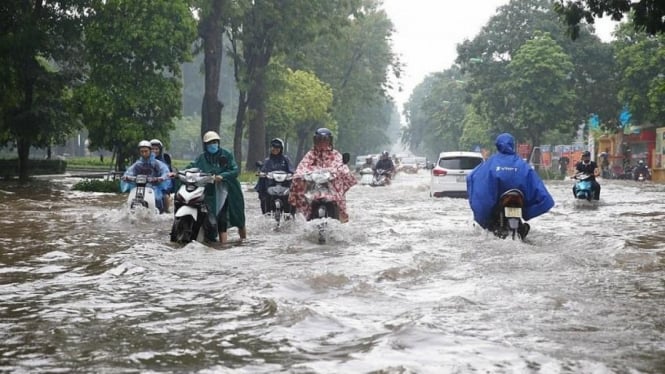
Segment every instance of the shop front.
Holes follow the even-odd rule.
[[[665,127],[661,127],[656,129],[655,149],[654,150],[652,160],[652,181],[657,182],[665,182]]]

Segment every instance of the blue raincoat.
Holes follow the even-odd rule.
[[[128,176],[145,175],[156,178],[161,176],[164,180],[156,185],[150,185],[154,192],[155,196],[155,203],[160,213],[164,211],[163,200],[163,193],[168,187],[171,182],[168,177],[169,169],[166,164],[158,160],[152,154],[148,159],[140,158],[125,171],[124,175]],[[121,181],[120,187],[122,192],[128,192],[134,185],[134,183],[125,181]]]
[[[493,212],[501,194],[510,189],[519,189],[524,195],[523,219],[527,221],[545,213],[553,207],[554,201],[536,171],[515,153],[515,142],[513,136],[507,133],[503,133],[498,136],[496,140],[497,153],[474,169],[467,178],[467,187],[469,199],[469,203],[474,215],[474,219],[482,228],[489,229]]]

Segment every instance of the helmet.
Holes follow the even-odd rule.
[[[383,151],[381,155],[384,158],[389,158],[389,156],[390,156],[388,151]]]
[[[284,141],[279,138],[273,138],[270,143],[271,147],[277,148],[284,149]]]
[[[138,149],[143,148],[151,148],[151,146],[150,142],[146,140],[143,140],[138,143]]]
[[[591,156],[589,151],[585,151],[582,153],[582,157],[589,157]]]
[[[315,144],[322,140],[327,139],[328,139],[331,145],[332,145],[333,141],[333,136],[331,131],[327,128],[320,128],[315,131],[315,133],[313,138]]]
[[[644,161],[643,160],[639,160],[638,163],[639,165],[643,165],[644,163]]]
[[[209,131],[205,133],[203,137],[203,143],[208,143],[215,140],[219,142],[221,140],[219,135],[214,131]]]
[[[158,146],[160,149],[163,148],[163,145],[161,141],[157,139],[153,139],[149,141],[152,146]]]

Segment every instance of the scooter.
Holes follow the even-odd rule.
[[[133,185],[128,195],[127,203],[129,210],[133,212],[138,207],[142,207],[148,209],[149,211],[153,211],[157,210],[154,191],[150,186],[151,184],[159,182],[158,178],[149,177],[146,175],[138,175],[134,176],[127,176],[123,177],[123,180]]]
[[[496,220],[493,225],[493,231],[494,235],[503,239],[511,235],[514,241],[516,234],[520,240],[524,240],[530,228],[528,224],[523,221],[524,194],[518,189],[510,189],[502,194],[499,199],[497,209],[495,214]]]
[[[385,186],[390,184],[390,172],[387,170],[381,169],[377,169],[373,176],[372,182],[369,184],[374,187],[381,186]]]
[[[311,209],[311,216],[308,220],[319,219],[322,221],[317,225],[319,236],[318,240],[320,244],[324,244],[326,240],[327,223],[328,219],[334,219],[339,220],[339,207],[335,198],[337,194],[332,183],[336,175],[329,170],[325,169],[316,169],[303,176],[306,183],[305,193],[304,194],[305,200]],[[349,157],[349,153],[343,153],[343,164],[348,163]]]
[[[331,182],[335,179],[335,175],[328,170],[324,169],[318,169],[304,175],[304,179],[306,182],[305,199],[311,208],[311,215],[310,220],[317,219],[323,220],[318,224],[319,236],[319,243],[326,243],[326,236],[327,222],[328,218],[339,219],[339,209],[334,198],[335,193],[334,188]]]
[[[373,181],[373,172],[372,168],[366,167],[368,168],[361,169],[359,173],[360,173],[360,179],[359,183],[362,185],[371,185]]]
[[[177,177],[181,184],[175,195],[174,204],[174,220],[170,236],[171,242],[184,243],[188,243],[195,240],[200,242],[204,242],[204,234],[206,230],[212,230],[208,225],[208,208],[204,201],[205,195],[204,193],[206,184],[214,183],[214,175],[202,172],[197,168],[190,168],[178,172]],[[203,226],[204,230],[200,230]]]
[[[580,200],[584,200],[591,201],[593,195],[592,184],[590,180],[590,175],[583,173],[578,173],[573,177],[576,179],[575,188],[576,193],[575,195],[576,199]]]
[[[267,178],[268,180],[273,182],[267,189],[269,209],[272,213],[277,223],[277,228],[279,228],[281,223],[290,215],[292,217],[296,211],[289,205],[288,201],[290,188],[289,187],[289,183],[293,178],[293,174],[278,170],[267,172],[261,172],[258,174],[260,178]]]
[[[650,174],[651,174],[649,170],[644,168],[642,169],[636,168],[633,170],[634,176],[634,180],[639,182],[643,182],[650,179]]]

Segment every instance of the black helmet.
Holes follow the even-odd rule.
[[[333,141],[333,136],[331,131],[327,128],[318,128],[315,132],[313,139],[315,144],[319,142],[321,140],[328,139],[332,147]]]
[[[591,155],[589,151],[585,151],[582,153],[582,157],[590,157]]]

